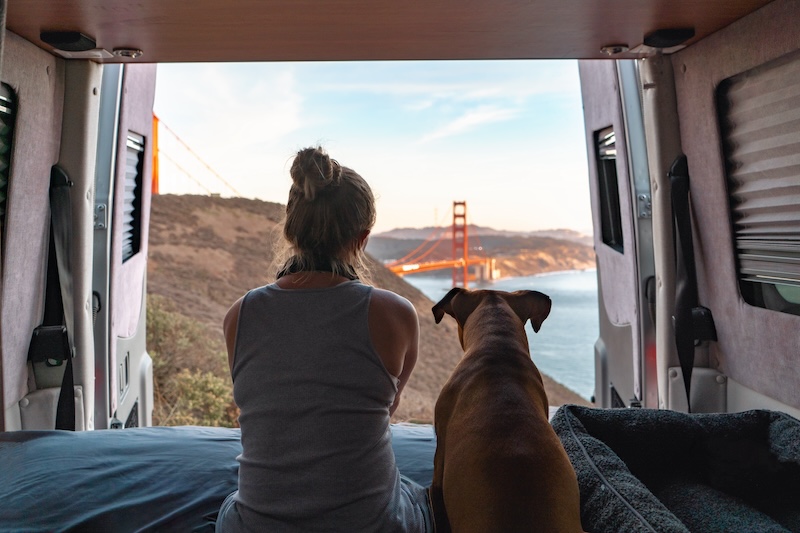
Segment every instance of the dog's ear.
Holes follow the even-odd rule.
[[[523,323],[530,319],[534,332],[538,332],[543,322],[548,316],[550,312],[552,303],[550,298],[546,295],[537,291],[524,290],[510,293],[507,300],[514,311]]]
[[[435,323],[438,324],[446,313],[455,318],[451,303],[452,298],[465,290],[456,286],[448,292],[438,303],[433,306],[432,311],[435,319]]]

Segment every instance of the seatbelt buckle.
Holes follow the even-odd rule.
[[[28,356],[28,360],[34,363],[45,363],[46,366],[53,367],[61,366],[67,359],[74,356],[74,352],[70,344],[67,332],[66,325],[41,325],[34,329],[29,347]]]

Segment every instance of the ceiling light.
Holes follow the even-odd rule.
[[[127,48],[114,48],[113,51],[113,55],[117,57],[131,59],[135,59],[140,57],[143,55],[143,51],[141,49]]]
[[[609,45],[604,46],[599,50],[605,55],[611,56],[620,54],[629,51],[629,48],[627,44],[615,44]]]

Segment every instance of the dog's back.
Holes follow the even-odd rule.
[[[445,515],[454,532],[537,532],[580,532],[579,495],[574,471],[565,452],[547,419],[548,405],[541,376],[530,358],[524,324],[514,310],[501,298],[488,294],[467,315],[458,317],[465,354],[441,392],[436,405],[435,420],[438,443],[436,453],[433,495],[438,527],[445,526]]]

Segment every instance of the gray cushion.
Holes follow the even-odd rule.
[[[582,523],[587,531],[608,532],[613,531],[644,532],[800,531],[800,422],[784,413],[762,410],[731,414],[687,414],[664,410],[636,409],[596,409],[577,406],[562,406],[551,420],[576,470],[581,492]]]

